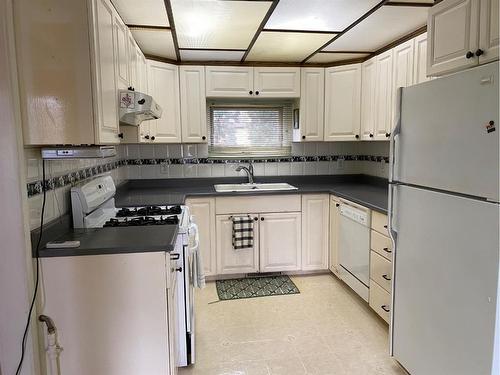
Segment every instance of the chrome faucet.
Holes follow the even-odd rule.
[[[245,171],[248,177],[248,182],[249,184],[253,184],[254,182],[254,171],[252,162],[249,162],[248,167],[242,166],[241,165],[236,168],[236,171],[239,172],[243,170]]]

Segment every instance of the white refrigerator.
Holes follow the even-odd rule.
[[[393,289],[391,319],[391,354],[412,375],[482,375],[499,374],[499,137],[499,63],[495,62],[411,87],[398,90],[396,125],[391,135],[389,215],[389,229],[395,248],[393,262]]]

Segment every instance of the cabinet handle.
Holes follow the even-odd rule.
[[[206,140],[206,136],[202,136],[202,140]]]
[[[385,135],[388,139],[390,137],[391,133],[385,133]]]
[[[469,59],[473,57],[474,55],[475,54],[471,51],[468,51],[465,56],[468,60]]]
[[[171,253],[170,255],[170,259],[173,260],[179,260],[180,258],[180,254],[178,253]]]
[[[255,95],[259,95],[259,91],[257,91],[256,90]]]
[[[254,221],[258,221],[258,217],[254,217]]]
[[[336,203],[336,207],[339,207],[341,205],[338,203]]]
[[[390,254],[391,253],[393,252],[386,247],[382,249],[384,250],[384,251]]]
[[[388,225],[386,225],[382,226],[386,229],[388,228]]]
[[[482,55],[483,55],[484,51],[482,49],[478,49],[475,53],[476,56],[478,57]]]
[[[144,138],[146,139],[150,139],[150,136],[149,135],[145,135]]]
[[[117,137],[123,139],[124,138],[124,134],[122,133],[120,133],[116,136],[119,136]]]
[[[183,268],[181,267],[177,267],[179,268],[175,268],[174,271],[181,272],[182,272]]]
[[[249,94],[252,95],[253,93],[252,89],[251,91],[250,89]]]
[[[390,310],[387,305],[382,305],[381,308],[386,312],[390,312]]]
[[[152,136],[151,139],[153,142],[155,140],[155,136]]]
[[[134,87],[130,86],[128,88],[129,91],[135,91]]]
[[[356,139],[359,139],[359,135],[357,133],[355,136]]]
[[[388,281],[391,281],[391,277],[390,279],[387,274],[383,274],[385,275],[382,275],[382,279],[383,278]]]
[[[264,217],[261,217],[261,221],[264,221]]]
[[[373,138],[374,136],[371,132],[369,135],[370,138]]]
[[[303,134],[302,139],[306,139],[306,136],[304,135]]]

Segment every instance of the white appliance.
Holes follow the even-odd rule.
[[[119,115],[120,123],[127,125],[139,126],[142,122],[146,120],[159,119],[162,114],[162,109],[154,100],[151,96],[143,93],[132,90],[120,90],[119,95]]]
[[[499,122],[499,63],[495,62],[459,73],[400,90],[399,94],[397,124],[391,136],[389,215],[389,229],[394,245],[393,270],[393,293],[391,321],[391,354],[413,375],[482,375],[499,374],[499,136],[500,130],[496,128]]]
[[[347,284],[359,295],[366,301],[368,301],[369,293],[369,277],[370,229],[369,210],[356,207],[344,203],[340,203],[340,211],[338,249],[338,259],[340,267],[340,274],[343,281]]]
[[[91,146],[87,147],[77,146],[71,146],[69,147],[59,147],[43,148],[41,151],[42,159],[52,160],[57,159],[77,159],[100,158],[105,158],[112,157],[116,156],[116,150],[115,146]]]

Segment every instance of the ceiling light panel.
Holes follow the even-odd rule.
[[[180,50],[181,60],[184,61],[240,61],[246,51],[227,51],[201,50]]]
[[[360,59],[365,57],[369,55],[368,53],[325,53],[319,52],[307,61],[307,63],[331,63],[356,59]]]
[[[285,32],[261,32],[245,61],[264,61],[287,62],[300,62],[310,54],[336,35],[337,34],[323,34],[307,33]]]
[[[425,25],[427,21],[428,7],[392,6],[383,6],[353,28],[335,40],[329,45],[322,50],[325,51],[375,51],[382,47],[399,38],[412,32]]]
[[[142,0],[138,1],[122,0],[112,0],[113,5],[114,5],[124,22],[128,25],[164,26],[169,26],[169,24],[166,10],[164,0]]]
[[[201,48],[224,49],[247,49],[264,17],[272,4],[270,1],[229,1],[207,0],[171,0],[173,14],[178,42],[180,48]]]
[[[342,31],[348,26],[381,1],[379,0],[280,0],[276,8],[264,28],[269,29],[304,30],[315,31]]]
[[[176,60],[176,55],[171,30],[159,30],[137,29],[131,29],[131,33],[144,54],[168,58]]]

